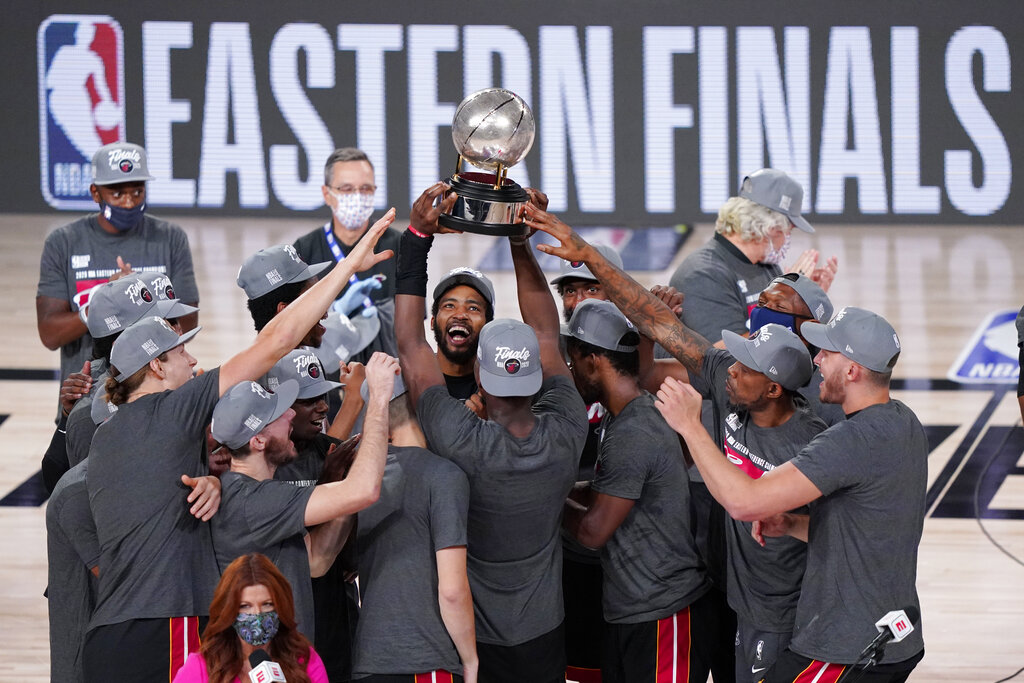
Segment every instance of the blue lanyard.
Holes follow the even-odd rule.
[[[332,224],[329,220],[323,227],[326,242],[331,251],[336,263],[341,263],[345,258],[333,232]],[[369,297],[364,297],[362,306],[365,308],[371,308],[375,305]],[[361,281],[354,272],[349,279],[350,286]]]

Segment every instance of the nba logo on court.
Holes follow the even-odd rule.
[[[92,178],[91,162],[94,152],[102,145],[125,139],[123,36],[121,25],[109,16],[52,15],[40,25],[37,36],[39,89],[41,191],[50,206],[62,209],[89,209],[95,207],[88,190]]]

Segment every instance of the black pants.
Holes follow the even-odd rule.
[[[83,670],[85,683],[149,683],[153,681],[171,681],[190,653],[199,651],[200,641],[199,637],[208,622],[208,616],[128,620],[124,622],[94,628],[86,636],[83,648]]]
[[[564,644],[564,626],[561,624],[552,631],[515,646],[505,646],[482,643],[477,644],[479,663],[478,683],[564,683],[566,666]]]

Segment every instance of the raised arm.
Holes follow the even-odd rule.
[[[410,227],[402,236],[397,275],[395,306],[395,333],[404,380],[414,406],[425,390],[432,386],[443,384],[444,379],[433,351],[426,339],[424,331],[424,315],[426,308],[427,276],[427,257],[436,233],[442,231],[437,222],[439,214],[454,203],[456,195],[450,194],[439,206],[434,206],[435,201],[449,186],[439,181],[425,190],[411,207]]]
[[[559,331],[560,325],[557,307],[546,280],[531,248],[529,237],[509,237],[514,271],[516,276],[518,300],[523,321],[533,329],[538,337],[543,373],[545,377],[570,374],[560,349]]]
[[[438,574],[438,599],[442,620],[456,648],[463,665],[463,674],[465,683],[475,683],[478,669],[478,661],[475,636],[474,613],[467,571],[467,551],[465,545],[439,549],[435,554]]]
[[[624,315],[636,324],[640,332],[660,344],[684,365],[689,372],[699,372],[705,353],[711,345],[705,338],[684,326],[666,304],[634,280],[626,273],[609,262],[595,249],[568,226],[554,216],[527,204],[526,211],[528,225],[548,233],[560,241],[559,245],[540,244],[537,249],[570,261],[584,261],[594,276],[598,278],[610,300],[617,305]]]
[[[377,351],[366,364],[366,371],[369,388],[369,398],[358,452],[346,478],[341,481],[317,485],[306,506],[304,523],[309,527],[345,515],[354,513],[371,505],[379,498],[381,484],[386,458],[389,433],[388,412],[394,384],[399,368],[397,360]]]
[[[323,316],[338,294],[347,284],[351,275],[370,268],[393,255],[390,249],[375,255],[373,250],[381,236],[394,220],[395,212],[394,207],[373,225],[348,256],[329,272],[325,277],[287,306],[265,326],[251,346],[226,361],[220,368],[219,389],[221,395],[238,382],[260,378],[281,358],[298,344],[309,329]]]
[[[702,396],[690,385],[669,378],[658,392],[655,406],[672,428],[682,435],[710,493],[725,509],[732,518],[742,521],[757,521],[804,505],[820,497],[822,492],[791,462],[787,462],[755,480],[728,461],[720,447],[715,445],[700,420]]]

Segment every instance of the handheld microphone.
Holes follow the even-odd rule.
[[[270,660],[268,653],[261,649],[256,649],[249,657],[249,662],[252,668],[249,673],[249,679],[251,683],[286,683],[282,668],[276,663]]]
[[[875,623],[876,628],[879,634],[861,653],[856,662],[845,670],[836,682],[847,681],[853,674],[853,680],[858,680],[864,673],[867,668],[875,664],[877,659],[883,654],[885,646],[890,642],[898,642],[904,639],[914,631],[914,625],[920,618],[920,611],[915,606],[908,606],[900,610],[890,611]],[[864,667],[858,670],[856,665],[866,660]]]
[[[900,610],[890,611],[875,623],[876,628],[880,634],[865,649],[861,654],[861,658],[870,653],[874,656],[879,653],[890,642],[897,642],[901,641],[914,631],[914,625],[920,617],[919,611],[913,606],[908,606]]]

